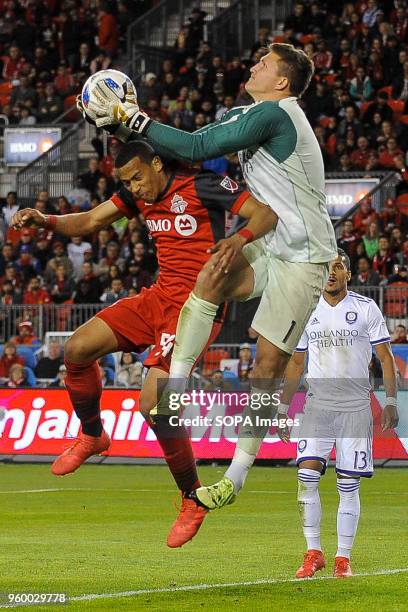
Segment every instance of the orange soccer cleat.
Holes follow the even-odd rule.
[[[316,572],[321,569],[325,568],[325,559],[323,553],[319,550],[315,550],[311,549],[304,554],[304,558],[302,566],[297,570],[296,575],[297,578],[309,578],[313,577]]]
[[[181,547],[195,536],[201,525],[208,511],[208,510],[200,506],[193,500],[183,495],[181,508],[178,516],[172,526],[167,538],[167,545],[172,548]]]
[[[78,469],[87,459],[93,455],[101,453],[108,450],[111,443],[110,436],[103,430],[101,435],[97,437],[87,435],[81,432],[77,440],[54,461],[51,470],[54,475],[61,476],[71,473]]]
[[[335,564],[334,569],[333,576],[337,578],[345,578],[353,576],[351,568],[349,559],[346,557],[342,557],[340,556],[335,558]]]

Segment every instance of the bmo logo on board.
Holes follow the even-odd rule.
[[[179,215],[175,218],[174,225],[175,229],[180,235],[185,236],[189,236],[193,234],[197,229],[197,222],[195,218],[188,214],[183,215]]]

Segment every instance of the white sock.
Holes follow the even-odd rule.
[[[360,479],[356,478],[337,478],[337,487],[340,497],[337,518],[338,547],[336,556],[340,556],[350,558],[350,555],[357,529],[360,513],[360,499],[359,495]]]
[[[169,388],[180,393],[184,392],[191,370],[207,344],[211,334],[215,317],[218,310],[219,306],[197,297],[193,292],[191,292],[180,313],[178,321],[175,340],[169,375]]]
[[[308,550],[321,550],[320,537],[321,506],[318,488],[321,475],[319,471],[305,468],[298,469],[298,506],[301,518],[302,527]]]
[[[277,408],[273,403],[272,392],[257,388],[252,387],[251,392],[251,405],[245,407],[242,415],[244,420],[249,417],[250,422],[241,424],[239,432],[239,437],[232,462],[225,475],[233,481],[236,495],[243,486],[250,468],[254,462],[264,438],[269,428],[267,425],[257,425],[257,419],[272,419]],[[265,401],[263,406],[259,401],[259,397],[267,397],[268,392],[271,396],[269,402]],[[256,409],[251,408],[256,405]]]
[[[233,459],[225,474],[234,484],[234,490],[236,494],[240,491],[244,484],[249,470],[253,463],[257,455],[251,455],[237,446],[235,450]]]

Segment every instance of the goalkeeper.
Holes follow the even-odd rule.
[[[323,163],[319,144],[297,100],[308,87],[314,71],[313,63],[304,52],[286,44],[271,44],[269,51],[252,69],[246,88],[255,103],[228,111],[221,120],[191,134],[153,121],[133,103],[117,104],[110,100],[107,91],[105,103],[90,104],[89,108],[95,114],[97,126],[103,127],[123,140],[145,136],[160,155],[190,162],[209,159],[237,151],[248,188],[257,199],[273,208],[279,218],[277,228],[263,238],[255,241],[248,230],[245,234],[247,243],[231,268],[226,260],[219,261],[215,270],[208,266],[204,268],[180,315],[171,367],[169,388],[182,392],[193,365],[207,342],[219,304],[227,298],[246,299],[262,296],[252,326],[259,334],[251,394],[270,393],[269,405],[263,405],[261,418],[270,418],[274,412],[272,395],[279,385],[286,366],[320,297],[328,275],[328,263],[338,255],[335,236],[325,203]],[[220,507],[232,501],[243,485],[248,471],[255,459],[266,430],[247,426],[241,428],[233,460],[223,479],[214,486],[197,489],[197,498],[208,508]],[[232,191],[238,187],[231,181],[228,186]],[[255,415],[249,406],[248,413]]]

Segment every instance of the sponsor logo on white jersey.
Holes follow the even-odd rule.
[[[182,196],[176,193],[172,198],[171,201],[171,206],[170,211],[176,214],[183,214],[186,209],[188,205],[188,203],[184,200]]]
[[[186,214],[184,215],[178,215],[175,219],[174,225],[175,229],[180,235],[185,236],[189,236],[193,234],[197,229],[197,222],[195,218],[190,215]]]
[[[221,181],[220,186],[229,191],[233,193],[239,189],[239,185],[233,180],[229,177],[227,176]]]

